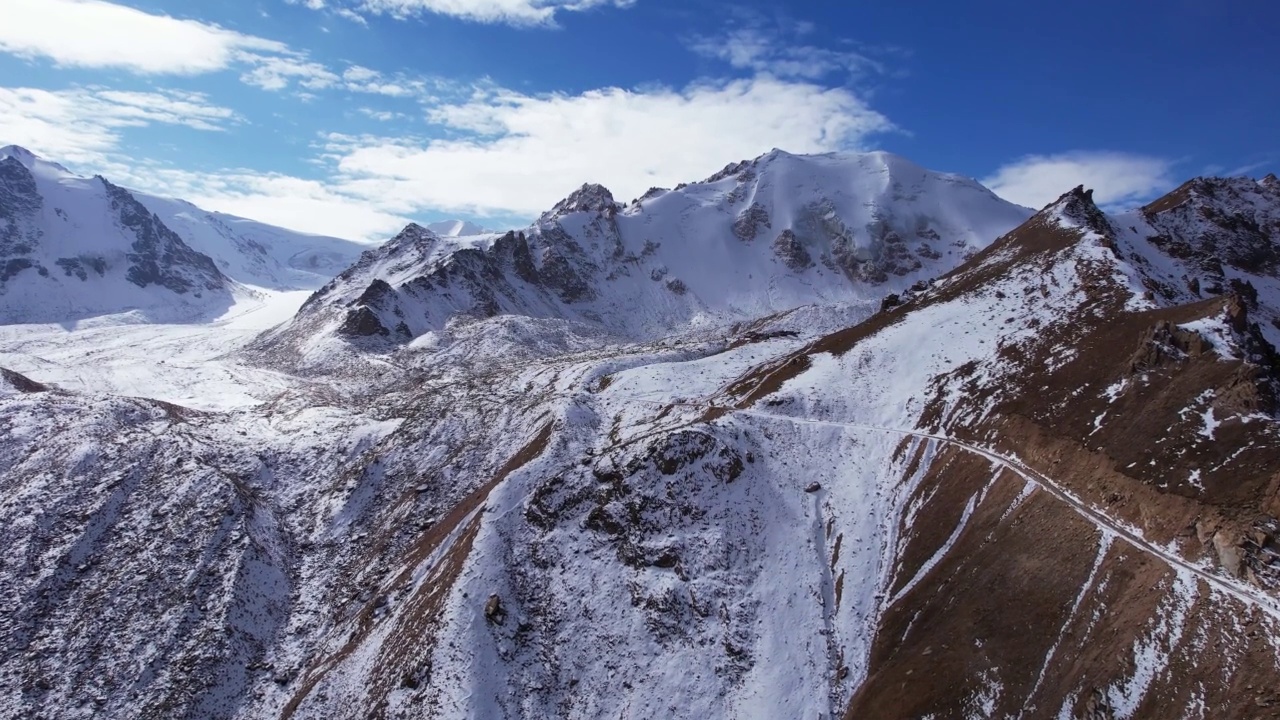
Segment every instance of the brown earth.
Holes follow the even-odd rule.
[[[1177,717],[1199,703],[1213,718],[1280,717],[1278,650],[1257,609],[1212,592],[1203,580],[1195,580],[1181,626],[1169,620],[1182,596],[1172,588],[1178,575],[1163,560],[1101,532],[1056,496],[1036,489],[1018,505],[1025,481],[1009,471],[994,473],[989,460],[953,446],[942,449],[913,498],[927,501],[900,535],[906,539],[887,592],[893,602],[881,619],[867,679],[848,704],[846,718],[891,718],[987,716],[1056,717],[1063,706],[1074,717],[1113,717],[1104,689],[1122,687],[1133,674],[1133,647],[1145,641],[1168,655],[1168,666],[1156,674],[1133,717]],[[1230,295],[1147,312],[1126,311],[1129,292],[1105,261],[1074,260],[1087,297],[1069,316],[1040,329],[1032,341],[1000,347],[998,359],[1007,370],[983,385],[973,380],[975,366],[936,379],[936,398],[922,417],[921,426],[1016,457],[1104,514],[1138,529],[1150,542],[1171,543],[1189,560],[1225,561],[1257,586],[1267,584],[1265,559],[1276,554],[1273,520],[1280,506],[1280,433],[1273,421],[1257,419],[1276,410],[1274,353],[1250,360],[1225,358],[1204,338],[1177,325],[1222,316],[1243,344],[1255,346],[1260,337],[1249,325],[1244,300]],[[1000,279],[1042,276],[1084,237],[1038,215],[928,290],[856,326],[825,337],[788,356],[744,375],[722,393],[739,409],[755,405],[807,370],[815,353],[843,354],[922,307],[985,292]],[[1088,195],[1080,189],[1066,196],[1068,211],[1098,232],[1101,246],[1118,252]],[[970,498],[982,498],[948,552],[905,594],[896,598],[951,537]],[[960,408],[942,406],[950,383],[962,383],[966,392]],[[1182,203],[1177,191],[1147,209],[1152,212]],[[1033,282],[1023,289],[1028,301],[1051,293]],[[1204,415],[1211,410],[1221,424],[1206,438]],[[958,417],[986,417],[973,426],[949,420]],[[999,697],[979,698],[980,691],[999,686]]]

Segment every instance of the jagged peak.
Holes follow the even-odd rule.
[[[610,191],[602,185],[594,183],[586,183],[555,205],[551,211],[543,217],[548,217],[579,212],[605,212],[616,211],[619,207]]]
[[[415,222],[410,222],[397,235],[397,237],[408,234],[413,235],[432,235],[436,234],[429,229]]]
[[[1097,205],[1093,197],[1093,189],[1086,189],[1083,185],[1079,185],[1061,196],[1058,200],[1046,207],[1040,214],[1058,215],[1088,230],[1104,234],[1111,232],[1111,226],[1105,215]]]
[[[440,236],[435,232],[415,222],[411,222],[386,243],[386,247],[395,248],[411,244],[430,244],[440,240]]]
[[[1207,204],[1227,208],[1260,190],[1265,194],[1280,192],[1280,182],[1273,173],[1260,180],[1244,177],[1197,177],[1187,181],[1160,198],[1144,206],[1141,211],[1150,218],[1190,203],[1197,206]]]
[[[755,160],[744,160],[734,163],[730,163],[721,170],[704,180],[703,183],[708,184],[715,183],[733,176],[739,175],[749,168],[754,166],[759,160],[759,157]]]

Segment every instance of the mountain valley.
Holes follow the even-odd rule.
[[[0,155],[0,714],[36,718],[1055,718],[1280,718],[1280,181],[1197,177],[1144,207],[1113,213],[1080,186],[1038,211],[1005,201],[972,179],[926,170],[891,153],[769,154],[732,164],[706,179],[620,203],[602,185],[584,185],[526,227],[497,233],[461,221],[408,227],[379,247],[294,233],[86,178],[13,146]]]

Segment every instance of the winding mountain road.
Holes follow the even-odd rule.
[[[1155,557],[1172,567],[1192,573],[1211,587],[1244,603],[1256,607],[1274,620],[1280,623],[1280,601],[1239,581],[1219,575],[1186,560],[1178,555],[1147,540],[1139,532],[1107,516],[1064,489],[1049,477],[1016,459],[1004,456],[986,448],[950,437],[917,431],[854,423],[808,419],[750,409],[737,409],[733,414],[798,424],[846,428],[887,433],[932,440],[957,447],[985,458],[1010,470],[1020,477],[1064,503],[1080,516],[1103,532],[1112,534],[1134,547]]]

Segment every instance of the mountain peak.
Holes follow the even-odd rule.
[[[35,170],[39,165],[67,174],[71,174],[69,170],[57,163],[45,159],[24,147],[16,145],[0,146],[0,158],[10,157],[14,159],[30,170]]]
[[[578,212],[601,212],[616,211],[618,206],[611,192],[602,185],[594,183],[586,183],[563,200],[556,204],[550,212],[548,216],[563,215]]]
[[[36,155],[26,148],[16,145],[9,145],[0,148],[0,156],[6,156],[11,157],[26,165],[28,165],[39,159]]]
[[[1259,184],[1266,188],[1280,190],[1280,181],[1274,173],[1270,173],[1259,181]]]
[[[1108,232],[1109,224],[1105,215],[1093,200],[1093,189],[1086,189],[1082,184],[1062,195],[1058,200],[1047,207],[1041,212],[1057,212],[1068,219],[1097,232],[1104,233]]]
[[[726,165],[723,169],[714,174],[702,182],[709,184],[714,183],[732,176],[736,176],[756,164],[760,159],[755,160],[744,160]]]
[[[416,223],[411,222],[390,240],[388,244],[395,245],[399,245],[409,243],[416,243],[433,242],[439,240],[440,236],[435,232],[428,228]]]

